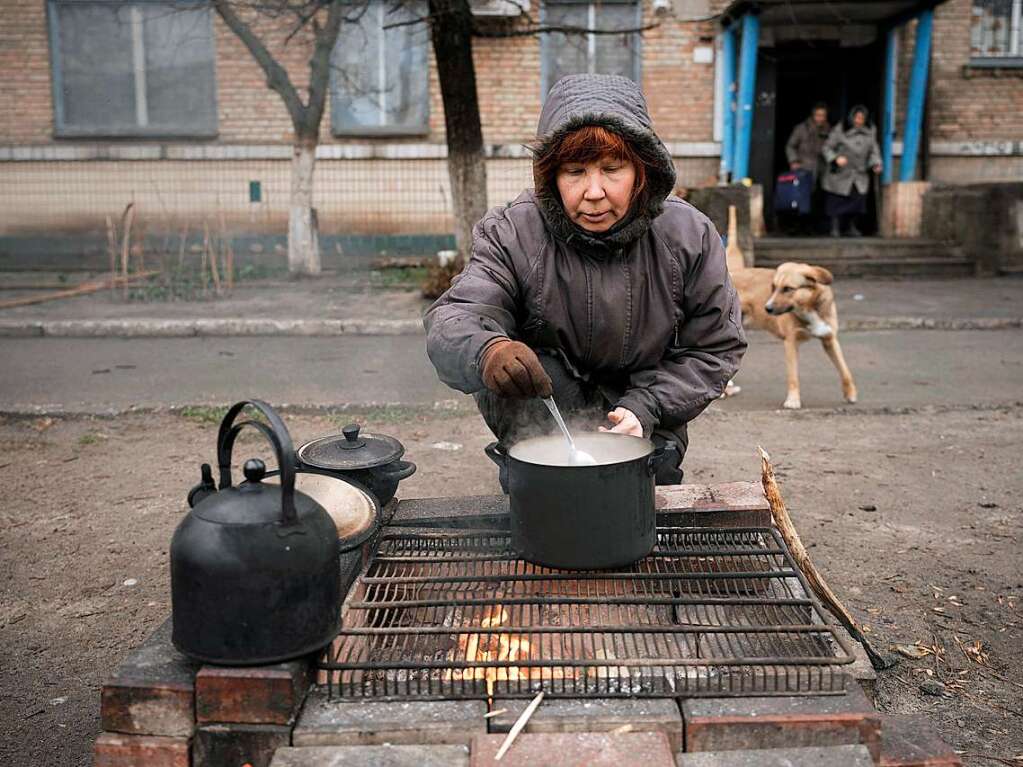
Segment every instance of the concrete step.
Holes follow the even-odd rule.
[[[757,267],[773,268],[786,261],[805,262],[823,266],[838,277],[957,277],[974,276],[976,268],[974,261],[964,257],[958,248],[942,242],[921,239],[829,238],[761,238],[755,242],[755,263]]]
[[[862,745],[842,745],[844,746],[787,748],[687,753],[678,754],[676,767],[874,767],[874,762],[868,749]]]

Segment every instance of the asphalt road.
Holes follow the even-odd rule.
[[[346,336],[333,338],[0,339],[0,412],[47,410],[90,413],[197,404],[223,404],[250,396],[279,404],[318,406],[382,404],[426,405],[463,397],[440,383],[425,354],[423,336]],[[940,331],[912,330],[847,333],[840,339],[860,392],[860,409],[1009,404],[1023,402],[1023,331]],[[719,404],[726,411],[778,409],[786,393],[782,344],[761,333],[754,333],[737,382],[744,388],[740,395]],[[801,365],[803,408],[828,409],[843,406],[837,375],[817,341],[802,346]]]

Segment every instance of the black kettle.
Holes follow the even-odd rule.
[[[340,626],[340,568],[337,530],[329,514],[309,496],[295,490],[296,458],[291,437],[278,415],[265,402],[250,400],[232,405],[220,425],[218,437],[219,488],[214,490],[208,465],[203,467],[204,484],[189,494],[195,506],[175,531],[170,549],[173,643],[182,653],[200,660],[223,665],[265,664],[300,657],[326,646],[336,635]],[[231,474],[232,450],[238,432],[247,427],[259,430],[275,448],[281,484],[262,483],[267,468],[261,460],[251,459],[244,464],[245,483],[234,487]],[[234,421],[247,405],[256,408],[267,421]]]

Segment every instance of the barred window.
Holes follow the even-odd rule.
[[[556,32],[542,35],[542,76],[544,97],[553,84],[566,75],[581,73],[613,74],[625,76],[638,82],[640,78],[640,34],[635,32],[617,34],[575,33]],[[641,18],[640,4],[631,0],[592,2],[585,0],[551,0],[543,5],[543,25],[548,26],[573,27],[596,30],[634,29],[640,26]]]
[[[426,23],[413,23],[428,14],[426,3],[396,3],[383,0],[370,0],[361,10],[343,24],[332,56],[331,79],[331,112],[332,128],[335,135],[385,135],[422,134],[428,132],[429,103],[428,86],[428,56],[429,32]]]
[[[217,130],[214,42],[210,12],[204,3],[147,1],[133,2],[100,2],[81,0],[49,0],[49,15],[56,133],[61,136],[166,136],[213,137]]]
[[[971,24],[971,57],[978,58],[1020,57],[1023,53],[1021,18],[1023,11],[1023,0],[973,0]]]

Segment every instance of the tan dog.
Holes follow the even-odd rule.
[[[812,337],[819,338],[826,352],[840,374],[843,394],[846,401],[854,404],[857,400],[857,391],[837,338],[838,325],[837,312],[832,289],[833,275],[825,268],[800,263],[786,262],[774,269],[758,268],[735,269],[730,275],[740,297],[744,326],[767,330],[784,342],[787,377],[787,396],[783,404],[784,408],[797,409],[801,407],[798,371],[798,345]]]

